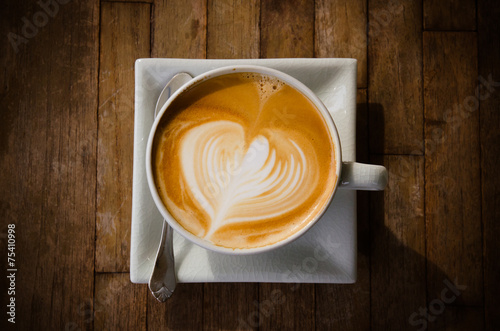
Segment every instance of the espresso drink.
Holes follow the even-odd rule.
[[[311,101],[294,88],[275,78],[254,73],[234,73],[213,78],[194,86],[188,91],[183,93],[169,106],[160,123],[155,138],[153,149],[154,178],[160,196],[170,213],[182,227],[191,233],[216,245],[229,248],[253,248],[269,245],[290,237],[309,223],[325,208],[337,180],[334,145],[330,137],[326,122]]]

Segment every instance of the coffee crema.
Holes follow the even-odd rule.
[[[284,82],[272,77],[255,73],[233,73],[212,78],[198,84],[183,93],[170,104],[159,124],[153,146],[153,172],[158,192],[168,211],[181,226],[191,233],[218,246],[236,249],[256,248],[273,244],[289,237],[306,226],[326,207],[337,180],[334,146],[325,121],[312,102],[301,93]]]

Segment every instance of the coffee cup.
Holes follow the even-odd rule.
[[[387,183],[387,170],[382,166],[342,161],[341,142],[336,126],[327,108],[309,88],[296,79],[280,71],[260,66],[239,65],[214,69],[192,79],[173,94],[161,109],[151,128],[146,151],[146,168],[148,184],[157,208],[172,228],[188,240],[204,248],[222,253],[239,255],[261,253],[286,245],[307,232],[324,214],[338,189],[363,190],[383,190]]]

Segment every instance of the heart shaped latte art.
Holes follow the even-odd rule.
[[[220,229],[232,224],[254,222],[281,217],[297,208],[310,193],[312,181],[317,180],[317,176],[308,174],[309,168],[307,158],[299,145],[279,132],[272,135],[271,139],[263,135],[257,135],[246,147],[244,128],[237,123],[225,120],[206,123],[193,128],[185,134],[180,145],[180,160],[184,178],[198,206],[204,210],[210,219],[209,227],[204,237],[209,238]],[[279,142],[279,149],[270,142]],[[306,179],[309,184],[304,187]]]

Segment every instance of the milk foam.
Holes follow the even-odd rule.
[[[289,158],[283,161],[277,159],[277,151],[275,147],[270,146],[268,139],[263,136],[257,136],[246,150],[242,149],[245,141],[244,129],[241,125],[228,121],[213,121],[196,127],[189,131],[183,138],[181,144],[181,167],[190,190],[198,193],[195,197],[200,207],[206,211],[210,218],[210,225],[205,237],[209,237],[223,226],[242,221],[250,221],[277,217],[285,215],[300,203],[301,196],[296,194],[306,176],[307,166],[307,160],[304,153],[298,145],[286,137],[282,137],[283,141],[287,146]],[[249,203],[253,208],[248,208]]]
[[[262,75],[254,73],[247,73],[243,74],[244,79],[245,78],[253,81],[258,87],[259,96],[260,100],[264,102],[273,94],[280,90],[285,84],[280,80],[274,77]]]

